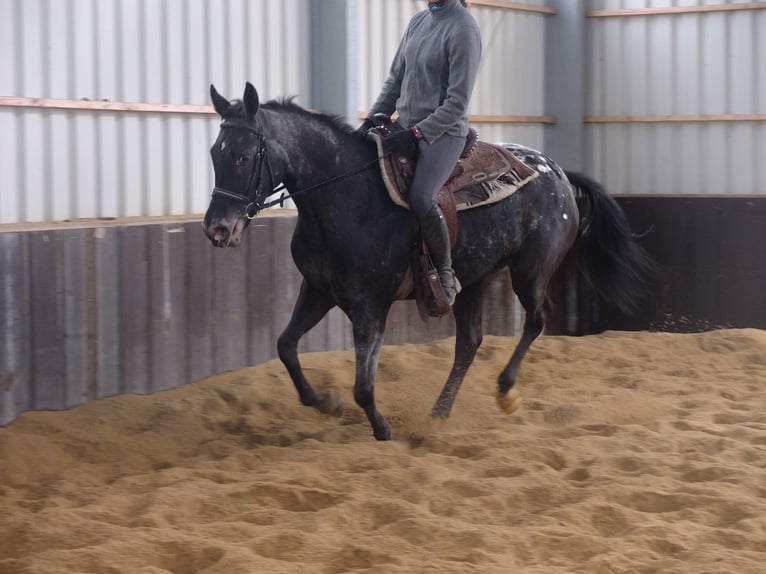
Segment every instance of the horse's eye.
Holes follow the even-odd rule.
[[[236,164],[237,166],[241,166],[248,162],[249,160],[249,156],[247,155],[242,155],[237,159]]]

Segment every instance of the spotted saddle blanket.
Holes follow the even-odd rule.
[[[539,175],[536,171],[503,147],[479,141],[476,131],[471,128],[462,154],[452,173],[438,194],[437,199],[447,220],[454,247],[457,225],[457,211],[464,210],[500,201]],[[392,201],[401,207],[409,208],[408,191],[415,172],[416,156],[385,154],[382,140],[388,135],[404,128],[384,114],[374,116],[376,126],[367,133],[367,137],[375,143],[379,152],[381,173]]]

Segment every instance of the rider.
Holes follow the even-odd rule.
[[[450,306],[461,288],[453,270],[448,228],[441,209],[436,200],[436,195],[453,170],[464,148],[468,127],[467,109],[481,59],[482,45],[479,27],[468,11],[466,0],[431,0],[426,9],[416,14],[410,21],[393,60],[389,74],[375,103],[359,129],[363,133],[374,125],[371,118],[378,113],[390,115],[398,111],[398,120],[406,129],[394,133],[384,139],[384,150],[395,153],[418,151],[418,159],[410,191],[410,207],[417,219]]]

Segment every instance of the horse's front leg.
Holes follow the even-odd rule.
[[[331,299],[309,285],[304,279],[289,323],[277,340],[277,349],[279,357],[287,369],[299,395],[302,404],[315,407],[322,412],[336,416],[341,416],[343,412],[342,400],[338,394],[333,392],[316,393],[303,374],[298,357],[297,348],[300,338],[320,321],[335,304]]]
[[[352,317],[352,323],[355,349],[356,369],[356,375],[354,389],[354,398],[358,405],[365,411],[373,430],[374,437],[378,440],[390,440],[392,436],[390,425],[377,409],[375,402],[374,391],[376,373],[384,334],[385,322],[387,312],[383,312],[381,316],[370,316],[366,313],[361,317]]]

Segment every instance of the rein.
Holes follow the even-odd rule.
[[[236,122],[225,120],[221,123],[220,128],[237,128],[246,129],[257,135],[259,139],[259,146],[249,180],[246,195],[235,192],[219,187],[214,187],[212,193],[213,197],[220,196],[246,205],[242,216],[252,220],[260,210],[277,205],[282,206],[286,200],[363,172],[380,161],[383,157],[377,157],[358,168],[327,179],[316,184],[290,192],[284,193],[277,199],[267,202],[262,201],[287,188],[283,182],[279,184],[263,197],[259,197],[257,185],[261,175],[264,161],[266,161],[272,186],[275,180],[270,160],[267,155],[266,137],[251,126],[242,122]]]
[[[365,171],[378,162],[381,158],[376,156],[376,158],[356,169],[333,177],[314,185],[281,195],[279,199],[261,204],[262,208],[270,207],[276,205],[283,205],[284,200],[289,199],[304,193],[324,186]],[[277,187],[264,197],[269,197],[286,188],[283,182]]]

